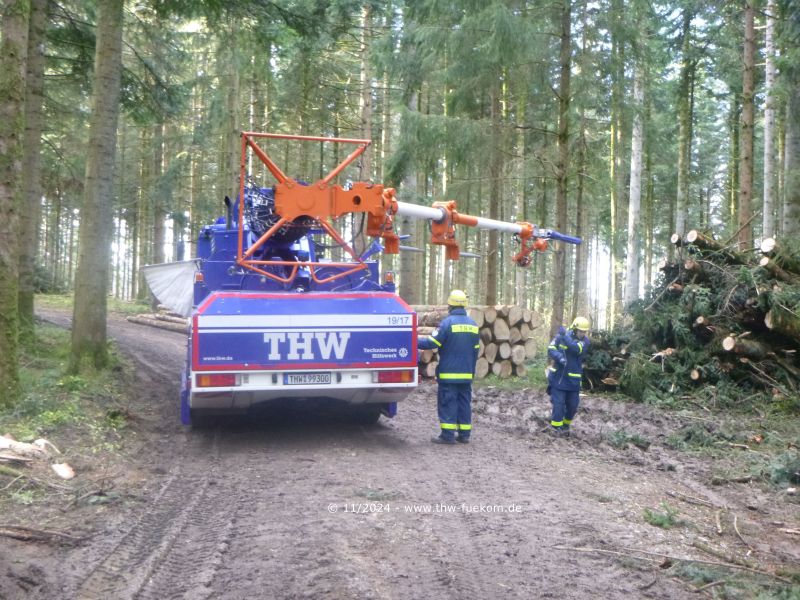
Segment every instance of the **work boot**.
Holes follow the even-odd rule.
[[[431,442],[436,444],[453,445],[457,442],[452,438],[445,438],[441,436],[434,436],[431,440]]]
[[[458,436],[456,439],[457,442],[465,444],[468,444],[470,441],[469,437],[462,436]]]
[[[560,438],[569,437],[569,432],[564,430],[564,426],[550,426],[544,430],[545,432],[555,437]]]
[[[571,437],[571,432],[570,425],[566,424],[562,426],[562,436],[565,437]]]

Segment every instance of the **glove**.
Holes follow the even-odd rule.
[[[559,327],[558,332],[557,331],[558,336],[562,336],[566,334],[566,330],[564,326],[563,325]]]
[[[565,357],[561,357],[558,362],[563,367],[565,367],[567,365],[567,361]]]

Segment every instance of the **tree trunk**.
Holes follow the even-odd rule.
[[[575,255],[572,319],[580,315],[587,315],[589,311],[589,286],[588,271],[589,241],[587,237],[589,233],[589,207],[585,200],[584,193],[586,185],[587,161],[587,131],[586,108],[582,103],[580,107],[580,121],[576,163],[576,228],[575,235],[584,241],[576,248]],[[587,39],[588,26],[587,21],[587,6],[585,0],[581,5],[581,47],[580,62],[581,72],[587,72],[590,58]]]
[[[502,167],[501,122],[500,91],[497,86],[492,90],[491,99],[491,125],[489,157],[489,219],[499,219],[499,207],[502,201],[502,187],[501,183]],[[499,236],[497,230],[489,230],[488,235],[488,244],[486,266],[486,289],[485,302],[490,305],[497,303],[498,263],[498,242]]]
[[[372,116],[373,112],[372,93],[372,77],[369,59],[370,54],[369,37],[372,33],[372,10],[369,3],[365,3],[362,8],[361,20],[360,53],[360,93],[359,98],[360,134],[362,139],[372,140]],[[359,166],[359,180],[369,182],[373,181],[372,164],[372,152],[368,150],[361,155]],[[364,225],[360,229],[354,232],[353,241],[353,249],[358,257],[366,250],[368,242]],[[357,214],[355,221],[365,223]],[[365,220],[367,215],[363,215]]]
[[[610,205],[610,255],[611,267],[610,271],[607,315],[609,328],[613,328],[616,318],[622,313],[622,284],[624,273],[624,229],[626,204],[624,200],[625,195],[624,152],[624,123],[625,119],[624,98],[626,84],[625,69],[625,46],[626,42],[625,19],[625,8],[623,0],[611,0],[611,38],[610,61],[611,83],[610,136],[610,148],[609,161],[611,190]]]
[[[765,49],[766,73],[765,86],[764,129],[764,168],[763,182],[762,237],[772,237],[775,232],[775,214],[774,174],[775,158],[774,145],[775,115],[773,95],[774,91],[776,70],[774,58],[775,54],[774,37],[776,6],[775,0],[768,0],[765,14],[766,24]]]
[[[726,351],[735,353],[753,360],[761,360],[766,356],[767,350],[763,344],[755,340],[744,338],[739,338],[732,336],[728,336],[722,340],[722,348]]]
[[[571,43],[571,0],[563,0],[560,16],[561,29],[560,40],[559,114],[557,142],[558,149],[557,178],[556,219],[556,230],[564,232],[567,228],[567,187],[569,160],[569,117],[570,95]],[[563,322],[566,284],[566,244],[558,243],[555,255],[553,281],[553,309],[549,334],[554,335]]]
[[[640,221],[641,187],[644,137],[642,119],[644,92],[644,74],[643,57],[639,57],[635,69],[633,98],[634,120],[632,136],[630,192],[629,199],[626,262],[626,283],[624,301],[624,306],[628,306],[639,297],[640,249],[640,240],[643,233],[638,225]]]
[[[755,47],[754,12],[753,0],[746,0],[744,15],[743,79],[740,151],[740,181],[738,223],[739,227],[738,239],[739,249],[744,250],[752,244],[752,224],[753,168],[754,86],[754,51]]]
[[[110,242],[113,229],[112,195],[117,123],[119,108],[122,44],[123,0],[99,0],[93,91],[92,96],[84,196],[81,212],[79,257],[75,285],[71,352],[69,370],[74,373],[80,371],[86,358],[97,368],[104,368],[108,363],[107,334],[106,324]]]
[[[23,193],[22,179],[23,167],[23,139],[25,132],[25,112],[26,60],[28,46],[29,24],[28,2],[24,0],[7,0],[3,5],[3,16],[0,40],[0,152],[0,391],[0,408],[13,406],[20,396],[18,363],[19,303],[18,291],[19,251],[19,215]]]
[[[769,329],[782,334],[795,340],[800,341],[800,319],[796,314],[780,305],[775,305],[767,313],[764,320],[765,324]]]
[[[165,186],[162,185],[164,172],[164,123],[158,123],[153,127],[152,150],[152,172],[153,180],[151,201],[153,222],[151,264],[161,264],[166,260],[164,251],[165,239],[166,204],[168,200],[165,193]],[[152,309],[156,310],[158,301],[147,288]],[[146,289],[146,283],[142,286]]]
[[[795,61],[788,61],[785,75],[788,100],[786,110],[786,127],[784,157],[785,170],[784,181],[784,197],[782,234],[788,238],[800,236],[800,65]],[[785,24],[787,30],[788,38],[796,40],[800,37],[800,8],[796,4],[790,6]]]
[[[686,232],[688,211],[689,175],[691,152],[691,126],[692,112],[690,99],[691,83],[694,75],[695,61],[691,56],[691,24],[694,15],[688,8],[684,10],[682,36],[682,61],[679,90],[678,109],[679,132],[678,137],[678,178],[675,217],[675,232],[682,237]]]
[[[32,339],[34,331],[33,325],[34,311],[34,276],[37,259],[42,190],[41,181],[41,143],[44,67],[45,63],[44,54],[45,34],[48,4],[48,0],[31,0],[27,58],[26,94],[25,101],[25,127],[23,168],[24,204],[20,214],[19,305],[20,338],[25,339]]]
[[[401,253],[399,260],[399,293],[409,304],[417,304],[423,301],[422,288],[423,266],[421,253],[405,251]],[[417,221],[410,218],[400,218],[397,223],[397,230],[402,234],[409,234],[412,236],[404,243],[412,247],[422,248],[425,242]],[[412,162],[402,181],[401,189],[404,198],[408,198],[409,202],[416,203],[418,194],[416,166]],[[408,112],[418,112],[418,95],[416,91],[410,94],[407,105]],[[404,120],[402,127],[410,127],[408,123]]]
[[[148,296],[149,291],[145,282],[143,273],[140,267],[146,264],[153,264],[152,253],[153,248],[152,239],[153,230],[152,209],[154,197],[153,173],[152,172],[153,162],[147,158],[152,154],[151,128],[141,127],[139,136],[140,152],[138,199],[136,206],[136,217],[137,263],[134,268],[136,299],[144,302]]]

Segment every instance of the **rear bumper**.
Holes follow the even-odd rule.
[[[203,388],[191,387],[188,391],[188,404],[191,409],[240,411],[255,405],[280,400],[298,401],[317,400],[332,400],[354,405],[395,403],[404,399],[417,387],[417,374],[414,368],[412,381],[407,383],[378,384],[373,382],[373,371],[333,371],[330,383],[321,385],[290,385],[286,383],[285,372],[251,372],[237,375],[237,385],[233,387],[217,388]]]
[[[336,390],[265,390],[217,392],[192,392],[189,397],[190,408],[204,410],[226,410],[239,411],[258,404],[274,401],[291,400],[304,401],[316,399],[338,401],[351,405],[380,404],[394,403],[403,400],[415,388],[407,388],[354,389],[341,388]]]

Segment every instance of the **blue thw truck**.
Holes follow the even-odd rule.
[[[200,231],[195,259],[144,267],[145,279],[160,302],[190,320],[186,362],[181,385],[181,419],[186,424],[214,415],[243,412],[258,404],[279,400],[346,403],[362,421],[395,416],[397,403],[417,387],[417,315],[397,294],[392,273],[380,274],[378,255],[400,251],[399,237],[393,229],[396,215],[430,220],[431,243],[445,246],[448,259],[458,259],[460,252],[455,236],[456,224],[510,232],[521,245],[514,259],[520,267],[529,265],[531,252],[545,250],[549,239],[579,244],[581,240],[526,223],[510,223],[459,214],[454,201],[436,202],[430,208],[397,201],[394,189],[368,183],[335,184],[336,177],[369,146],[368,140],[244,132],[239,192],[235,203],[226,198],[227,214]],[[319,181],[308,184],[284,175],[260,144],[275,142],[355,145],[355,150]],[[363,226],[359,234],[375,238],[359,255],[333,226],[342,216],[359,215]],[[270,186],[260,185],[244,171],[255,155],[276,181]]]

